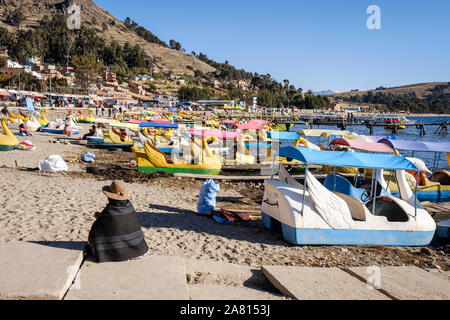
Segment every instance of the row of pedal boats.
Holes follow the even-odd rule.
[[[364,152],[374,154],[402,154],[413,153],[409,155],[420,168],[418,178],[414,171],[406,172],[407,180],[412,188],[417,180],[419,201],[442,202],[450,201],[450,179],[448,170],[438,170],[439,166],[442,161],[442,154],[448,158],[446,162],[450,162],[450,143],[411,141],[400,140],[395,137],[373,137],[361,136],[337,131],[315,130],[304,130],[300,133],[271,131],[264,135],[252,136],[245,132],[235,131],[225,131],[208,128],[180,128],[179,124],[151,122],[125,123],[110,123],[108,130],[99,130],[96,136],[88,137],[88,142],[97,146],[130,148],[134,153],[137,159],[139,171],[148,173],[159,171],[206,174],[218,174],[223,164],[248,165],[257,164],[272,165],[275,159],[279,162],[286,164],[295,164],[300,162],[294,159],[278,156],[279,149],[289,141],[296,147],[305,147],[315,150],[345,150],[349,152]],[[429,170],[423,161],[413,157],[420,152],[436,153],[433,165],[433,171]],[[312,144],[305,136],[317,136],[320,132],[323,137],[328,137],[329,141],[326,146]],[[398,184],[387,176],[388,188],[394,195],[398,193]],[[339,173],[347,173],[358,174],[356,168],[344,167],[337,168]],[[329,170],[329,166],[325,165],[324,168]]]

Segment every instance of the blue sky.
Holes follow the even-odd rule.
[[[345,91],[352,89],[373,89],[379,86],[393,86],[432,81],[450,81],[450,0],[423,1],[419,0],[274,0],[229,0],[220,2],[212,0],[179,0],[165,1],[143,0],[93,0],[122,21],[128,16],[166,42],[172,39],[178,40],[187,51],[203,52],[218,62],[228,61],[235,67],[262,74],[270,74],[279,81],[289,79],[292,84],[303,89]],[[378,5],[381,10],[381,30],[368,30],[366,23],[370,15],[365,12],[369,5]]]

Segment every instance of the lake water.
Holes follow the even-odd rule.
[[[414,125],[398,132],[396,136],[402,140],[426,141],[433,142],[450,142],[450,134],[446,136],[434,135],[439,126],[425,126],[426,136],[419,136],[419,131]],[[423,122],[424,124],[431,123],[440,123],[446,121],[450,123],[450,117],[407,117],[407,119],[415,120],[418,123]],[[421,159],[426,163],[428,167],[432,167],[433,165],[435,155],[434,153],[420,152],[416,152],[414,156]],[[369,129],[362,125],[357,125],[353,126],[348,126],[346,131],[354,132],[361,135],[369,135]],[[392,132],[383,128],[385,127],[374,127],[374,132],[372,133],[376,136],[391,136]],[[445,154],[440,154],[440,168],[449,169],[449,166]],[[308,140],[315,144],[326,143],[325,138],[309,137]],[[300,125],[296,125],[290,130],[293,132],[297,132],[307,127]],[[340,130],[335,126],[331,126],[321,125],[319,129],[325,129]],[[402,155],[407,156],[412,156],[411,152],[402,152]],[[317,126],[313,126],[313,128],[317,128]]]

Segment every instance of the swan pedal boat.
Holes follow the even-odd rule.
[[[279,172],[280,181],[271,179],[265,180],[265,190],[264,199],[261,207],[263,223],[267,229],[281,231],[285,240],[295,245],[372,245],[395,246],[424,246],[429,244],[433,238],[436,228],[436,223],[414,195],[405,179],[405,170],[418,171],[418,167],[401,156],[380,154],[375,157],[371,154],[327,151],[320,151],[303,148],[288,147],[280,150],[279,156],[300,160],[306,164],[305,185],[293,180],[285,170]],[[361,168],[371,168],[381,173],[385,169],[394,170],[399,184],[401,198],[383,195],[369,198],[370,192],[366,194],[365,204],[353,195],[330,191],[315,178],[308,169],[309,164],[329,165],[335,167],[343,166]]]
[[[4,132],[4,134],[0,134],[0,151],[12,151],[15,147],[15,146],[19,145],[19,142],[15,135],[10,131],[6,124],[8,121],[16,124],[19,122],[15,119],[10,117],[3,117],[1,121],[1,125]]]
[[[204,175],[218,175],[222,167],[220,160],[216,158],[214,154],[212,154],[207,145],[206,139],[202,139],[202,147],[206,154],[198,164],[188,164],[184,161],[178,160],[174,154],[171,162],[165,154],[153,146],[150,141],[146,141],[143,150],[136,147],[130,148],[136,157],[138,169],[139,172],[146,173],[162,172],[173,173],[206,174]]]
[[[429,201],[435,203],[446,202],[450,202],[450,171],[442,170],[431,172],[425,167],[421,169],[420,175],[422,175],[423,184],[418,187],[417,194],[419,201]],[[412,159],[414,163],[414,156],[416,152],[430,152],[435,154],[433,166],[435,168],[439,168],[441,155],[443,153],[447,155],[448,164],[450,167],[450,143],[440,142],[413,141],[393,139],[383,139],[378,142],[388,145],[398,151],[406,152],[407,151],[412,152]],[[391,191],[396,195],[397,189],[395,182],[389,185]],[[422,170],[431,174],[430,180],[425,176]],[[419,167],[418,163],[415,164]]]
[[[48,111],[45,109],[44,109],[40,111],[41,116],[42,117],[36,120],[41,124],[41,128],[44,128],[48,126],[50,122],[47,118],[45,114],[48,114]]]
[[[91,110],[89,110],[89,116],[85,117],[82,116],[84,115],[80,115],[77,120],[78,123],[89,124],[94,124],[95,122],[95,118],[93,116],[93,111]]]
[[[99,129],[96,130],[96,135],[91,137],[87,137],[88,146],[92,147],[111,148],[124,148],[128,149],[134,146],[134,142],[132,138],[128,135],[122,140],[120,133],[115,129],[118,128],[127,129],[133,131],[139,131],[139,124],[123,123],[117,121],[109,123],[108,129],[102,131]]]

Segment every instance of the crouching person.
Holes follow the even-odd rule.
[[[96,220],[92,226],[88,239],[91,252],[96,258],[98,262],[116,262],[139,259],[148,255],[149,249],[145,241],[144,236],[137,218],[135,209],[130,201],[131,196],[126,193],[125,184],[121,181],[113,181],[111,185],[103,188],[103,192],[107,197],[109,202],[105,209],[100,213],[95,214]]]

